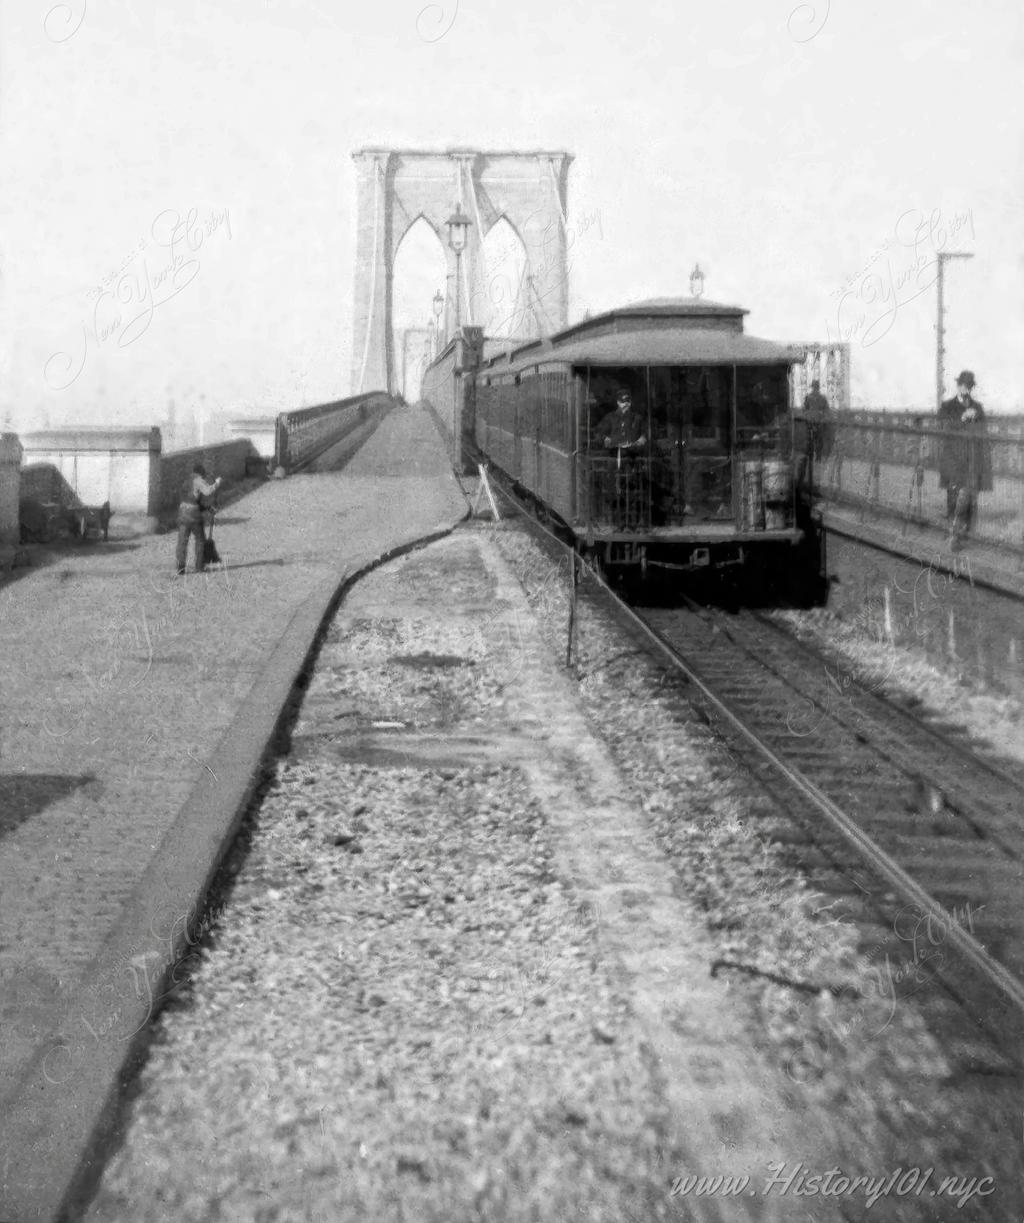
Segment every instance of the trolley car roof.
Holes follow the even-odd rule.
[[[784,345],[740,334],[707,329],[667,329],[631,332],[581,338],[562,344],[553,344],[549,354],[532,360],[551,359],[576,365],[687,365],[792,363],[794,356]],[[521,358],[529,363],[529,355],[524,353]]]
[[[624,366],[629,365],[741,365],[792,364],[803,359],[791,346],[743,334],[743,309],[690,298],[670,299],[663,298],[621,307],[579,322],[548,338],[521,344],[484,362],[483,370],[492,374],[551,364]]]

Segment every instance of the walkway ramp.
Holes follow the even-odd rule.
[[[225,567],[176,577],[173,534],[87,545],[0,588],[2,702],[0,706],[0,1025],[0,1220],[49,1220],[57,1215],[107,1103],[114,1098],[136,1037],[153,1013],[195,910],[240,822],[276,723],[325,616],[348,580],[384,555],[452,529],[468,508],[431,418],[422,410],[396,406],[339,471],[325,454],[310,473],[270,482],[222,512],[215,533]]]

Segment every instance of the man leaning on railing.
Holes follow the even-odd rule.
[[[973,371],[963,370],[957,379],[957,395],[941,404],[937,421],[941,434],[939,441],[939,481],[947,496],[947,517],[950,522],[950,546],[957,550],[974,525],[978,493],[993,488],[990,447],[986,434],[985,416],[982,404],[973,398],[971,392],[976,384]]]

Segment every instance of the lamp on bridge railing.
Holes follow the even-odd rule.
[[[461,208],[457,205],[455,211],[447,221],[449,246],[456,256],[456,284],[455,303],[456,313],[455,326],[456,334],[461,329],[460,304],[461,255],[467,244],[471,220],[461,212]]]
[[[433,297],[433,310],[435,322],[433,340],[435,357],[439,347],[440,320],[444,307],[444,298],[439,289]]]
[[[703,294],[705,277],[704,274],[696,262],[690,276],[690,284],[691,296],[695,298],[700,298]]]

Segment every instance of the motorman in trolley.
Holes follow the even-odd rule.
[[[646,443],[645,419],[632,410],[632,397],[628,388],[620,385],[616,397],[616,409],[606,414],[598,423],[595,440],[615,454],[614,466],[609,465],[599,472],[595,490],[600,515],[628,529],[634,528],[639,524],[645,492],[645,477],[642,470],[641,449]]]
[[[646,443],[643,418],[632,410],[632,397],[628,389],[622,387],[617,391],[616,410],[606,414],[598,424],[597,437],[601,439],[605,448],[615,450],[637,450]]]

